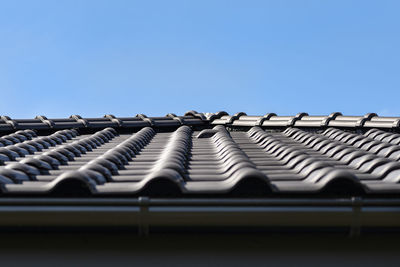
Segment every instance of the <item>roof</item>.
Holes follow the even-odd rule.
[[[227,112],[210,113],[200,113],[191,110],[182,116],[169,114],[164,117],[148,117],[142,114],[132,117],[116,117],[108,114],[102,118],[85,118],[75,115],[65,119],[49,119],[41,115],[33,119],[12,119],[2,115],[0,123],[0,186],[0,214],[5,211],[10,221],[10,209],[14,211],[16,205],[20,205],[18,210],[32,215],[31,205],[68,206],[69,213],[77,212],[74,220],[81,221],[82,207],[92,207],[99,213],[98,205],[102,205],[106,214],[138,212],[143,215],[136,218],[140,224],[148,206],[169,207],[168,212],[174,212],[180,207],[179,217],[187,206],[208,208],[214,213],[223,206],[232,211],[244,212],[244,205],[249,209],[247,224],[252,217],[254,225],[282,222],[281,218],[270,221],[276,211],[275,207],[290,206],[296,212],[296,220],[290,221],[285,217],[285,224],[305,222],[310,206],[314,211],[320,207],[336,207],[334,220],[329,216],[325,216],[326,224],[343,220],[339,225],[346,224],[357,222],[359,206],[368,206],[386,208],[380,217],[384,225],[399,226],[400,161],[400,150],[399,117],[380,117],[373,113],[362,116],[344,116],[338,112],[327,116],[313,116],[303,113],[293,116],[278,116],[272,113],[261,116],[249,116],[242,112],[230,116]],[[91,216],[92,222],[111,222],[103,216],[101,221]],[[372,218],[369,212],[363,222]],[[168,219],[177,222],[183,217]],[[215,218],[207,221],[220,224]],[[244,223],[240,216],[236,223]],[[232,222],[233,217],[231,213],[227,218]],[[303,213],[299,212],[298,207],[303,206]],[[185,219],[181,223],[194,223]],[[34,221],[45,218],[38,216]],[[253,218],[250,212],[256,212]],[[15,217],[18,223],[21,217]]]
[[[82,191],[94,195],[209,195],[238,194],[263,196],[279,194],[333,192],[351,195],[368,194],[396,194],[400,192],[400,135],[395,132],[399,128],[399,117],[380,117],[372,113],[362,116],[344,116],[339,113],[334,113],[328,116],[310,116],[304,113],[293,116],[280,116],[270,113],[264,116],[248,116],[243,112],[231,116],[224,112],[202,114],[192,111],[182,116],[170,114],[164,117],[148,117],[144,115],[128,118],[120,118],[110,115],[99,118],[83,118],[76,115],[66,119],[47,119],[43,115],[31,120],[13,120],[3,115],[0,129],[4,131],[16,131],[0,137],[0,174],[1,192],[6,195],[31,194],[47,194],[56,191],[62,194],[78,194]]]

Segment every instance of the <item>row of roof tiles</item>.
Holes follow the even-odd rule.
[[[400,128],[400,117],[381,117],[374,113],[369,113],[363,116],[345,116],[338,112],[333,113],[327,116],[311,116],[306,113],[300,113],[294,116],[279,116],[274,113],[269,113],[263,116],[250,116],[243,112],[241,112],[231,115],[223,111],[215,113],[199,113],[195,111],[188,111],[182,117],[171,113],[163,117],[148,117],[143,114],[139,114],[134,117],[116,117],[112,115],[106,115],[101,118],[83,118],[78,115],[73,115],[68,118],[54,119],[50,119],[44,116],[38,116],[33,119],[12,119],[7,116],[0,116],[0,132],[29,129],[52,129],[91,128],[98,129],[110,127],[119,128],[140,128],[148,126],[163,127],[178,127],[182,125],[196,126],[211,125],[242,126],[247,127],[257,126],[264,127],[333,127],[350,128],[391,128],[396,129]]]
[[[400,128],[400,117],[381,117],[374,113],[369,113],[363,116],[345,116],[338,112],[335,112],[327,116],[311,116],[306,113],[299,113],[294,116],[279,116],[274,113],[268,113],[263,116],[248,116],[246,113],[240,112],[234,115],[230,115],[225,112],[217,112],[219,113],[207,114],[207,117],[213,125],[245,126],[249,127],[253,126],[270,127],[330,127],[353,128],[393,128],[397,129]]]
[[[383,117],[379,116],[375,113],[369,113],[363,116],[345,116],[338,112],[335,112],[327,116],[311,116],[306,113],[300,113],[294,116],[279,116],[274,113],[268,113],[263,116],[249,116],[245,113],[241,112],[231,115],[223,111],[215,113],[199,113],[195,111],[188,111],[182,116],[178,116],[172,113],[168,114],[164,117],[148,117],[143,114],[139,114],[134,117],[116,117],[112,115],[106,115],[101,118],[83,118],[78,115],[73,115],[69,118],[55,119],[50,119],[44,116],[38,116],[33,119],[12,119],[7,116],[0,116],[0,132],[17,130],[32,129],[57,129],[84,128],[91,128],[98,129],[110,127],[133,128],[140,128],[148,126],[163,127],[178,127],[182,125],[215,125],[238,126],[250,127],[254,126],[267,127],[328,127],[355,128],[387,128],[400,129],[400,117]]]
[[[2,194],[45,194],[60,190],[64,192],[76,192],[77,186],[94,195],[115,194],[145,194],[149,193],[164,194],[221,194],[242,192],[252,195],[256,194],[317,193],[327,191],[370,194],[391,193],[400,194],[400,135],[373,128],[364,134],[356,134],[333,128],[327,129],[321,133],[306,131],[291,127],[282,132],[269,132],[256,125],[247,131],[239,131],[229,132],[225,126],[219,125],[199,131],[185,125],[173,131],[157,133],[152,127],[145,127],[133,134],[118,134],[112,127],[100,130],[93,134],[81,134],[76,130],[61,130],[47,136],[37,136],[33,130],[23,130],[0,138],[0,164],[5,165],[0,168],[0,186]]]
[[[12,119],[7,116],[0,116],[0,131],[7,131],[31,129],[41,130],[50,129],[55,129],[88,128],[100,129],[109,127],[120,128],[118,127],[127,128],[140,128],[148,126],[165,127],[178,127],[182,125],[204,125],[205,121],[205,118],[190,115],[186,116],[177,116],[171,113],[163,117],[148,117],[143,114],[139,114],[134,117],[116,117],[112,115],[106,115],[101,118],[83,118],[78,115],[73,115],[67,118],[50,119],[44,116],[38,116],[33,119]]]

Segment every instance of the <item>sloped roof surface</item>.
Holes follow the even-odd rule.
[[[391,195],[400,193],[400,133],[400,117],[380,117],[372,113],[362,116],[344,116],[338,112],[327,116],[313,116],[303,113],[293,116],[278,116],[272,113],[261,116],[248,116],[242,112],[231,116],[225,112],[211,113],[199,113],[191,111],[182,116],[172,114],[162,117],[148,117],[144,115],[122,118],[109,115],[99,118],[85,118],[75,115],[65,119],[48,119],[42,115],[30,120],[15,120],[5,116],[0,117],[0,178],[1,193],[8,196],[31,195],[78,194],[100,196],[150,195],[163,196],[224,196],[228,195],[247,196],[314,195],[334,194],[357,195]]]

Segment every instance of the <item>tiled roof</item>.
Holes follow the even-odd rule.
[[[304,112],[294,116],[278,116],[272,113],[261,116],[249,116],[244,113],[229,115],[225,112],[211,113],[199,113],[191,111],[182,116],[172,114],[162,117],[148,117],[144,115],[120,118],[110,115],[99,118],[85,118],[75,115],[67,119],[49,119],[43,116],[28,120],[11,119],[5,116],[1,116],[0,127],[0,182],[1,194],[7,196],[35,195],[114,196],[162,196],[196,197],[245,196],[270,197],[312,195],[325,196],[336,195],[357,196],[391,196],[400,194],[400,150],[399,117],[380,117],[373,113],[362,116],[344,116],[338,112],[327,116],[310,116]]]

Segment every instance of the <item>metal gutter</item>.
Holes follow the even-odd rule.
[[[352,198],[318,199],[312,198],[306,199],[167,199],[140,197],[139,198],[127,199],[118,198],[114,199],[100,198],[85,199],[47,198],[0,198],[0,227],[21,226],[25,227],[36,226],[84,227],[88,226],[113,227],[123,226],[128,227],[138,227],[140,234],[147,234],[152,227],[296,227],[344,227],[350,229],[351,235],[358,235],[363,227],[372,227],[385,228],[400,227],[400,199],[374,199]]]
[[[284,205],[297,206],[352,206],[356,201],[360,203],[364,206],[400,206],[400,198],[370,198],[354,197],[332,198],[152,198],[148,197],[130,198],[69,198],[27,197],[14,197],[8,198],[4,197],[0,199],[0,206],[7,205],[47,205],[51,206],[74,205],[89,205],[98,206],[109,205],[113,206],[118,205],[126,206],[139,205],[145,200],[148,205],[173,206],[196,206],[200,205],[219,206],[280,206]]]

